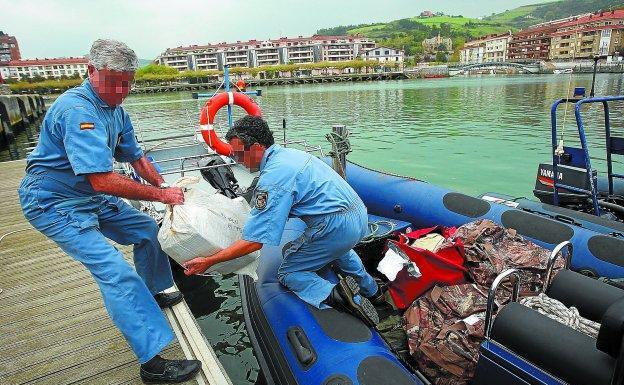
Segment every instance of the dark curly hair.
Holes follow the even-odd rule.
[[[238,137],[244,144],[246,148],[247,148],[256,143],[262,145],[267,148],[274,144],[274,139],[273,134],[265,120],[257,116],[247,115],[233,123],[232,128],[227,133],[225,137],[228,141],[232,140],[234,137]]]

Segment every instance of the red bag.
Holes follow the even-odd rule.
[[[438,226],[430,228],[418,230],[402,236],[400,241],[390,241],[404,251],[407,255],[418,267],[422,275],[418,278],[411,276],[405,267],[398,273],[396,279],[389,283],[389,291],[397,308],[402,309],[408,308],[412,302],[436,285],[440,286],[461,284],[467,282],[467,275],[468,271],[464,265],[464,248],[460,238],[453,241],[448,239],[457,229]],[[434,232],[439,234],[449,241],[449,245],[443,247],[435,253],[425,249],[410,246],[409,242]]]

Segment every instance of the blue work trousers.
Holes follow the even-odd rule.
[[[366,271],[359,256],[352,249],[368,232],[368,219],[365,206],[359,202],[339,212],[306,218],[300,218],[306,222],[307,228],[301,236],[285,245],[283,249],[283,260],[278,270],[278,280],[304,301],[320,309],[330,307],[322,302],[329,296],[335,284],[318,275],[317,271],[335,261],[342,272],[347,275],[353,276],[361,287],[361,294],[367,297],[371,296],[377,292],[377,285],[373,278]]]
[[[88,195],[80,194],[58,181],[41,174],[27,174],[18,189],[24,215],[31,225],[56,243],[61,249],[88,269],[99,286],[108,313],[131,347],[140,363],[144,363],[156,355],[174,339],[172,331],[153,295],[173,285],[172,274],[167,255],[163,252],[157,239],[158,227],[153,219],[133,208],[119,198],[105,195]],[[134,270],[128,263],[120,251],[109,242],[107,238],[124,245],[134,245]]]

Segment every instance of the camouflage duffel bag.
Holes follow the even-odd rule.
[[[464,384],[473,376],[478,358],[479,346],[484,337],[484,323],[487,300],[487,293],[476,285],[472,284],[464,284],[444,287],[436,286],[426,294],[414,302],[404,314],[411,356],[417,361],[420,371],[436,385],[456,385]]]
[[[489,220],[480,220],[462,225],[450,238],[455,239],[459,238],[463,242],[465,253],[466,266],[473,281],[483,287],[489,288],[497,275],[510,268],[519,269],[521,277],[521,296],[533,296],[540,292],[543,286],[550,251],[524,238],[513,229],[507,229]],[[564,267],[564,260],[559,257],[553,269],[553,276]]]

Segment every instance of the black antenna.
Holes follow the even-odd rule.
[[[285,146],[286,144],[286,120],[284,117],[282,121],[283,135],[283,140]]]
[[[608,57],[605,55],[601,56],[594,56],[593,59],[594,63],[593,68],[593,73],[592,84],[590,93],[590,97],[594,97],[595,93],[595,84],[597,69],[597,64],[600,59]]]

